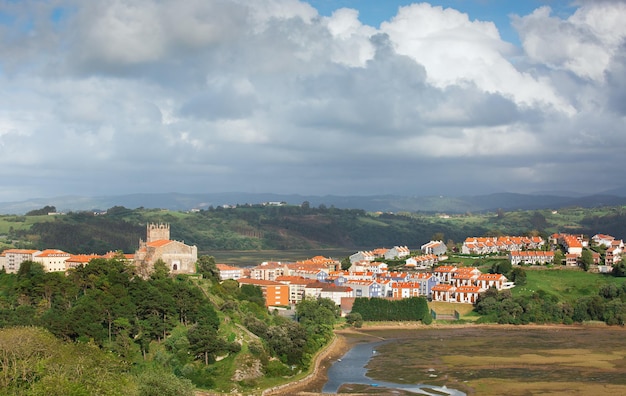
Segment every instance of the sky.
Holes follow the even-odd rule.
[[[169,192],[192,193],[237,192],[319,195],[475,195],[496,192],[530,193],[552,191],[591,194],[626,185],[626,1],[453,0],[416,3],[398,0],[99,0],[0,0],[0,202],[70,195],[90,196]]]

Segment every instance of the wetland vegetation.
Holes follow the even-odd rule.
[[[372,378],[372,382],[385,381],[403,384],[428,384],[434,386],[445,386],[465,392],[469,395],[489,395],[566,394],[583,395],[602,394],[626,394],[626,351],[623,347],[626,332],[622,327],[588,326],[444,326],[433,328],[367,328],[352,336],[355,342],[363,342],[365,333],[371,337],[370,342],[379,342],[381,338],[391,341],[379,345],[366,367],[368,377]],[[345,384],[340,388],[339,393],[365,393],[373,391],[377,394],[393,394],[379,388],[365,385]]]

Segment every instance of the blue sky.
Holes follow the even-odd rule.
[[[537,8],[543,6],[550,6],[554,13],[564,18],[568,17],[575,9],[572,5],[572,1],[557,0],[553,1],[527,0],[451,0],[445,1],[438,0],[427,2],[432,5],[455,9],[467,14],[470,19],[475,19],[494,22],[497,26],[503,39],[515,44],[519,44],[519,39],[516,31],[511,27],[509,15],[513,14],[520,15],[527,15]],[[378,28],[382,22],[390,20],[396,15],[399,7],[409,5],[417,2],[408,0],[309,0],[308,2],[319,11],[320,15],[329,16],[336,10],[340,8],[351,8],[359,11],[359,19],[364,23]]]
[[[22,1],[0,0],[0,202],[66,195],[104,195],[159,192],[266,192],[314,195],[468,195],[500,192],[571,191],[588,195],[623,185],[626,162],[626,2],[617,0],[537,1],[454,0],[413,3],[404,1],[250,0],[215,0],[182,2],[178,0]]]

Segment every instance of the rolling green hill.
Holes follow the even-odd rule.
[[[403,245],[416,249],[434,237],[449,242],[461,243],[467,236],[500,235],[524,235],[532,232],[545,236],[555,232],[581,233],[589,235],[606,233],[622,239],[626,239],[626,206],[586,209],[573,207],[555,211],[549,210],[517,211],[455,215],[443,215],[408,212],[388,213],[372,213],[361,210],[286,205],[282,206],[242,205],[231,208],[214,208],[191,212],[182,212],[156,209],[112,207],[103,215],[95,215],[91,212],[73,212],[60,216],[0,216],[0,250],[8,247],[57,248],[72,253],[105,253],[110,250],[135,251],[140,238],[145,238],[145,225],[151,222],[163,222],[171,224],[171,238],[198,246],[199,252],[271,250],[289,251],[300,250],[341,249],[354,250]]]

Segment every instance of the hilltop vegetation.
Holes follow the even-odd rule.
[[[522,235],[533,233],[545,236],[555,232],[582,233],[589,235],[607,233],[619,238],[626,238],[626,206],[604,207],[592,209],[568,208],[559,210],[507,211],[500,210],[494,213],[447,216],[421,213],[370,213],[362,210],[329,208],[322,206],[315,208],[305,203],[299,206],[279,206],[245,205],[232,208],[213,208],[196,212],[178,212],[156,209],[112,207],[103,215],[95,215],[91,212],[72,212],[62,216],[35,215],[31,216],[0,216],[0,234],[6,237],[0,240],[0,248],[17,247],[42,249],[55,248],[72,253],[105,253],[110,250],[132,252],[137,248],[139,239],[145,237],[145,225],[150,222],[165,222],[171,225],[172,238],[196,245],[201,253],[216,250],[302,250],[323,248],[366,249],[404,245],[415,248],[435,237],[449,243],[459,243],[467,237],[499,234]]]
[[[165,263],[157,263],[153,274],[147,280],[137,276],[132,266],[119,259],[96,259],[65,274],[44,272],[41,264],[25,261],[17,274],[0,273],[0,382],[1,394],[22,395],[89,395],[191,395],[194,386],[227,393],[271,386],[306,371],[315,353],[330,340],[334,323],[340,313],[332,300],[307,300],[297,306],[298,322],[268,313],[261,291],[257,286],[241,285],[231,280],[218,282],[214,260],[204,255],[199,261],[199,269],[205,278],[190,276],[169,276]]]

